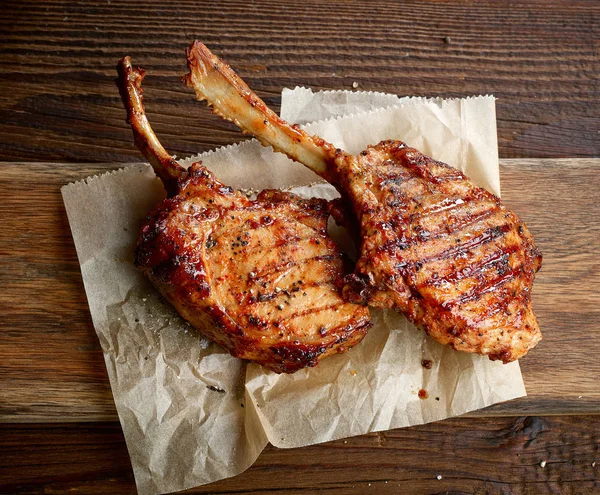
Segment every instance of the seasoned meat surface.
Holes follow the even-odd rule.
[[[185,171],[162,147],[148,124],[141,101],[141,81],[144,73],[132,67],[127,57],[120,62],[118,82],[138,146],[151,163],[171,193],[145,220],[135,252],[135,263],[187,321],[209,338],[222,346],[234,356],[256,362],[273,371],[291,373],[308,366],[313,366],[327,356],[347,350],[361,341],[370,325],[368,308],[343,300],[341,293],[346,261],[327,233],[328,203],[320,199],[303,199],[290,193],[268,190],[261,192],[254,201],[224,184],[198,162]]]
[[[347,200],[360,224],[361,252],[355,271],[345,279],[344,294],[350,301],[399,310],[435,339],[456,349],[488,355],[493,359],[509,362],[524,354],[539,341],[541,334],[531,307],[531,289],[535,273],[541,265],[541,256],[528,229],[516,215],[503,205],[499,198],[472,183],[458,170],[430,158],[398,141],[384,141],[354,157],[341,152],[333,163]]]
[[[206,99],[215,113],[235,123],[267,145],[306,165],[334,185],[343,199],[330,207],[334,216],[358,238],[360,256],[355,271],[344,279],[344,295],[350,301],[400,311],[435,339],[460,351],[480,353],[507,363],[521,357],[542,338],[531,304],[531,291],[535,273],[541,265],[541,256],[528,229],[517,216],[503,205],[499,198],[475,185],[457,169],[428,157],[399,141],[385,141],[353,156],[281,119],[268,108],[229,67],[215,56],[201,42],[194,42],[187,52],[189,72],[186,83],[195,90],[198,100]]]
[[[263,191],[254,202],[218,182],[210,172],[199,164],[193,164],[181,182],[179,194],[163,202],[146,220],[135,254],[135,263],[146,274],[186,320],[235,356],[257,362],[274,371],[288,373],[317,363],[320,359],[353,346],[363,338],[368,326],[366,308],[343,301],[338,288],[342,282],[344,259],[326,231],[327,213],[325,200],[304,200],[287,193]]]

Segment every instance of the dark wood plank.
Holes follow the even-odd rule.
[[[0,214],[4,224],[0,232],[0,251],[3,261],[0,267],[0,307],[4,310],[0,328],[0,421],[96,421],[117,419],[100,347],[91,322],[76,256],[59,190],[67,182],[115,168],[114,164],[81,165],[77,164],[0,163],[0,188],[3,192]],[[567,414],[600,412],[600,341],[593,335],[600,325],[600,307],[597,303],[600,285],[600,159],[546,160],[502,160],[501,173],[504,198],[522,217],[531,228],[544,255],[544,265],[536,280],[533,302],[545,338],[521,363],[529,396],[474,413],[474,415]]]
[[[496,406],[480,413],[535,414],[536,410],[552,413],[569,413],[594,410],[600,413],[600,362],[594,354],[588,354],[585,349],[595,348],[594,335],[600,325],[600,306],[596,303],[600,288],[600,210],[596,205],[600,199],[600,160],[514,160],[501,160],[501,184],[503,200],[521,216],[532,231],[544,257],[542,269],[537,276],[533,292],[533,303],[544,337],[536,349],[520,361],[528,392],[531,397]]]
[[[448,420],[434,424],[367,435],[299,449],[281,450],[268,446],[253,466],[239,476],[194,489],[184,493],[241,494],[273,493],[278,494],[312,493],[343,494],[422,494],[441,493],[506,494],[597,493],[600,488],[600,416],[544,417],[527,417]],[[77,492],[89,494],[112,493],[135,493],[130,463],[119,425],[115,423],[35,425],[0,425],[0,492],[24,494]]]
[[[357,0],[325,2],[310,0],[197,2],[192,0],[165,0],[102,2],[95,0],[64,2],[56,0],[3,0],[0,11],[0,160],[126,162],[138,159],[114,84],[115,64],[124,54],[132,55],[135,63],[148,67],[147,106],[155,129],[167,148],[181,157],[239,140],[238,131],[193,102],[191,91],[181,85],[180,76],[185,73],[183,50],[193,38],[200,38],[232,64],[265,100],[277,109],[282,86],[306,85],[318,89],[350,89],[355,81],[361,89],[412,95],[438,95],[448,97],[490,93],[496,94],[500,152],[502,157],[553,157],[600,156],[600,81],[598,71],[600,55],[597,28],[600,23],[600,3],[595,0],[530,0],[507,4],[501,1],[458,2],[442,1],[384,1],[365,3]]]

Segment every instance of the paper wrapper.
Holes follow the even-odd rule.
[[[137,165],[63,187],[62,191],[79,259],[94,326],[101,342],[116,406],[126,439],[139,492],[147,495],[181,490],[238,474],[253,463],[268,441],[279,447],[296,447],[356,435],[443,419],[526,394],[518,364],[502,365],[487,358],[456,352],[433,341],[393,311],[371,310],[374,325],[365,340],[345,354],[327,358],[317,368],[302,370],[292,375],[278,375],[236,359],[202,337],[161,300],[155,290],[132,265],[132,248],[138,236],[139,222],[164,195],[162,186],[148,165]],[[494,101],[491,97],[450,100],[400,99],[394,96],[369,93],[328,92],[316,93],[299,88],[283,93],[282,116],[299,121],[339,116],[305,126],[308,130],[353,153],[384,139],[400,139],[428,154],[462,169],[482,186],[499,193]],[[234,187],[255,188],[299,186],[319,180],[310,170],[252,141],[203,154],[200,159],[224,182]],[[299,193],[330,198],[337,195],[330,185],[299,188]],[[422,359],[432,360],[431,369],[422,367]],[[427,390],[428,399],[418,398],[419,389]]]

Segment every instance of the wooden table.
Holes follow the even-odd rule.
[[[0,493],[135,493],[127,452],[112,400],[100,346],[90,319],[78,264],[58,188],[64,183],[118,167],[120,163],[139,161],[113,81],[116,61],[125,54],[152,71],[146,82],[147,106],[154,128],[167,148],[181,157],[240,140],[238,131],[193,103],[178,78],[185,72],[183,49],[195,37],[203,40],[231,64],[268,103],[277,109],[282,86],[306,85],[317,89],[361,89],[415,95],[451,97],[485,93],[496,94],[503,195],[532,229],[546,258],[534,289],[534,301],[545,339],[521,364],[529,396],[460,418],[294,450],[266,449],[254,466],[240,476],[196,489],[192,493],[598,493],[600,489],[600,301],[600,159],[600,111],[600,5],[597,1],[459,2],[290,2],[135,2],[85,1],[67,5],[57,1],[4,1],[0,5],[0,180],[2,187],[0,246]]]

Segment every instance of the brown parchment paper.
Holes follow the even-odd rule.
[[[177,491],[235,475],[251,465],[269,440],[278,447],[294,447],[355,435],[442,419],[526,394],[517,362],[502,366],[483,357],[459,353],[432,341],[395,312],[372,310],[374,326],[363,342],[345,354],[328,358],[316,368],[280,376],[233,358],[201,336],[159,298],[155,289],[133,268],[131,251],[137,237],[139,222],[150,208],[164,197],[162,186],[148,165],[137,165],[65,186],[62,192],[80,263],[93,321],[103,349],[114,398],[127,443],[139,493],[150,494]],[[389,97],[368,93],[353,93],[344,100],[336,92],[315,93],[301,88],[284,92],[281,112],[294,120],[311,120],[309,109],[314,106],[317,118],[338,117],[306,125],[307,129],[354,153],[384,138],[399,139],[465,171],[481,185],[499,193],[494,101],[491,96],[447,101]],[[235,187],[254,188],[301,186],[318,180],[312,172],[252,140],[202,155],[200,159],[223,181]],[[334,197],[337,193],[327,184],[295,189],[301,194]],[[420,388],[428,391],[429,399],[418,399]],[[432,360],[431,370],[421,366],[421,359]],[[352,108],[341,108],[350,101]]]

